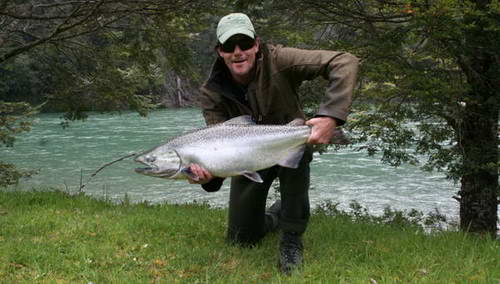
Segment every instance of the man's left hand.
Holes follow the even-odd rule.
[[[333,136],[335,130],[337,126],[337,122],[334,118],[328,117],[317,117],[309,120],[305,122],[305,124],[312,127],[311,134],[307,142],[307,143],[312,144],[329,144]]]

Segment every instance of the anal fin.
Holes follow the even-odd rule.
[[[278,162],[278,165],[289,168],[297,168],[301,160],[305,150],[306,146],[307,145],[303,144],[289,151],[288,155]]]
[[[260,175],[256,172],[244,172],[240,175],[242,175],[251,180],[258,183],[263,183],[263,181]]]

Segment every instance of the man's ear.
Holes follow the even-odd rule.
[[[214,50],[217,54],[218,56],[222,57],[221,53],[221,49],[219,45],[216,45],[214,48]]]
[[[255,40],[257,48],[257,52],[261,51],[260,50],[260,44],[261,40],[260,42],[260,37],[256,36]]]

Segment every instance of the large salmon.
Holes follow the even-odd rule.
[[[242,175],[256,182],[263,182],[257,171],[277,165],[285,167],[296,168],[304,153],[305,145],[311,131],[309,126],[303,125],[304,121],[298,118],[286,125],[256,125],[249,116],[241,116],[229,120],[223,123],[196,130],[177,137],[138,156],[135,161],[143,164],[148,167],[135,169],[136,173],[157,177],[174,179],[197,178],[189,169],[190,164],[196,163],[208,170],[213,176],[226,177]]]

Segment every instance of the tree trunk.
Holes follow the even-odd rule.
[[[490,233],[492,237],[496,235],[498,218],[497,214],[499,191],[498,125],[500,104],[499,81],[499,56],[497,39],[499,34],[496,32],[492,34],[486,32],[491,26],[492,20],[495,16],[489,13],[491,0],[473,0],[472,3],[477,12],[467,12],[464,16],[464,23],[469,24],[464,27],[465,35],[465,43],[463,47],[462,66],[471,90],[466,99],[465,115],[458,129],[458,139],[463,155],[463,173],[461,181],[460,200],[460,226],[462,230],[477,233]]]
[[[459,191],[460,211],[460,228],[465,231],[476,233],[489,233],[495,236],[497,229],[498,215],[497,217],[499,183],[498,182],[498,121],[499,111],[496,104],[488,104],[485,99],[484,103],[468,104],[465,109],[466,115],[464,120],[459,129],[459,145],[463,152],[463,165],[464,173],[461,179],[461,190]]]

